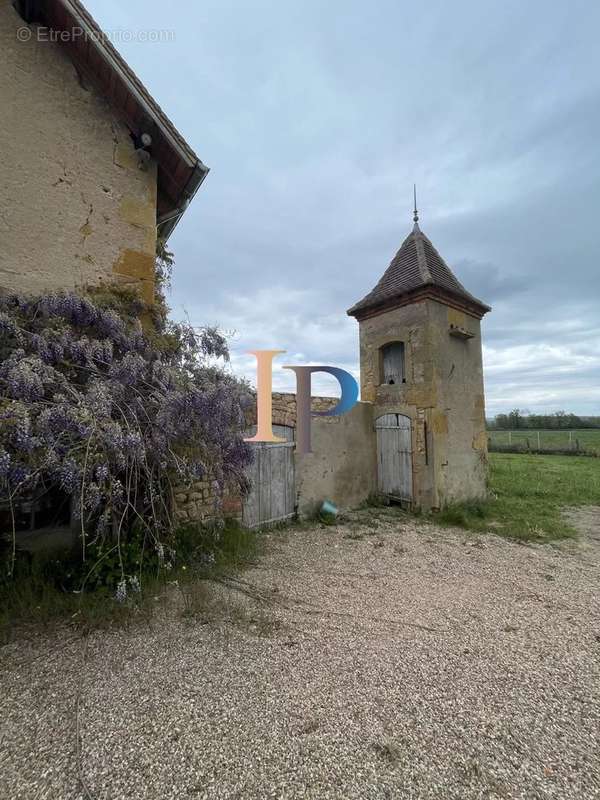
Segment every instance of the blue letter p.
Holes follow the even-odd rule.
[[[341,396],[336,406],[326,411],[318,411],[312,412],[316,416],[336,416],[347,412],[356,404],[359,392],[358,385],[354,377],[341,368],[322,366],[284,366],[284,368],[293,370],[296,374],[297,424],[297,452],[303,454],[312,452],[311,445],[311,376],[313,372],[323,372],[333,375],[339,382],[341,389]]]

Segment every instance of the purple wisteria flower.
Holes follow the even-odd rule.
[[[159,562],[166,563],[160,540],[170,529],[170,481],[190,482],[210,473],[219,493],[227,481],[242,485],[244,468],[251,461],[251,450],[241,437],[249,390],[217,362],[228,358],[226,338],[214,328],[199,329],[171,322],[159,313],[151,313],[143,329],[138,318],[142,306],[136,297],[104,291],[103,298],[66,292],[34,297],[0,295],[0,500],[9,497],[15,502],[37,482],[58,486],[73,498],[72,508],[83,515],[82,526],[96,536],[127,535],[134,523],[143,527],[157,547]]]

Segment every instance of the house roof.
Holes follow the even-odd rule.
[[[157,164],[158,193],[157,198],[157,222],[161,238],[168,238],[187,206],[209,171],[112,44],[107,36],[79,0],[15,0],[14,6],[27,23],[39,22],[56,31],[63,31],[68,34],[58,39],[79,71],[95,87],[127,125],[135,138],[139,140],[143,133],[149,134],[152,141],[147,148]]]
[[[468,292],[455,276],[416,221],[412,230],[406,238],[378,283],[368,294],[348,310],[348,315],[362,319],[393,308],[428,297],[462,309],[481,318],[491,308]]]

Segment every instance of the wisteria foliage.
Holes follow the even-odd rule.
[[[139,321],[142,309],[133,295],[116,294],[108,301],[72,293],[54,293],[34,298],[17,295],[0,296],[0,504],[13,509],[21,499],[54,484],[72,496],[72,508],[81,525],[83,545],[106,536],[123,537],[134,523],[146,532],[159,552],[171,528],[170,487],[210,475],[217,494],[229,481],[244,486],[244,469],[251,459],[251,449],[243,442],[244,406],[250,401],[247,388],[220,364],[229,357],[226,341],[216,329],[169,323],[165,316],[148,314],[144,328]]]

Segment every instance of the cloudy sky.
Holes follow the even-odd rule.
[[[87,0],[87,6],[104,29],[172,30],[172,41],[118,43],[119,49],[211,171],[169,243],[177,256],[171,304],[175,317],[187,316],[196,324],[217,323],[231,333],[232,364],[239,373],[254,376],[247,349],[287,349],[281,363],[323,363],[341,366],[357,375],[358,325],[344,311],[373,287],[410,229],[412,184],[418,185],[421,226],[468,289],[494,307],[484,323],[484,357],[488,416],[511,408],[600,414],[600,52],[597,41],[600,6],[591,2],[524,2],[360,0],[181,0],[168,6],[156,0]],[[291,372],[275,373],[276,386],[292,389]],[[315,388],[322,393],[335,393],[334,379],[324,378]]]

